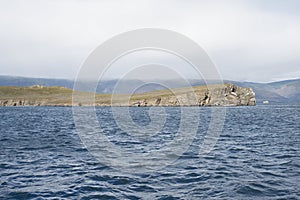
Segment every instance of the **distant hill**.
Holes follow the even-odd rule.
[[[73,88],[73,86],[74,82],[72,80],[64,79],[58,79],[40,78],[32,78],[24,77],[10,76],[6,76],[0,75],[0,86],[14,86],[23,87],[36,85],[51,86],[59,86],[69,88]]]
[[[258,104],[262,103],[262,101],[267,100],[272,104],[296,103],[300,103],[300,79],[292,79],[294,80],[289,80],[267,83],[243,82],[238,81],[224,80],[224,83],[232,83],[241,87],[249,87],[253,89],[256,94],[256,99]],[[22,77],[4,76],[0,76],[0,86],[20,86],[18,87],[27,86],[37,85],[50,86],[59,86],[68,88],[73,89],[74,81],[66,79],[32,78]],[[178,80],[169,80],[163,81],[164,85],[173,88],[185,87],[190,84],[193,86],[205,85],[205,82],[203,80],[199,80],[191,79],[188,84],[182,81]],[[130,93],[133,86],[138,86],[144,83],[140,80],[123,80],[118,84],[121,85],[115,93]],[[109,94],[113,92],[114,88],[118,82],[118,80],[107,80],[99,83],[96,92],[99,93]],[[139,93],[165,89],[167,88],[153,83],[137,89],[134,93]],[[209,84],[218,84],[218,81],[209,81]]]
[[[262,100],[267,100],[271,103],[300,103],[300,79],[292,79],[294,80],[277,81],[279,82],[264,83],[242,82],[236,82],[234,81],[232,82],[242,87],[250,87],[255,91],[256,95],[256,99],[258,103],[264,101]]]

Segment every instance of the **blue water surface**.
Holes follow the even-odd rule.
[[[210,108],[200,108],[199,118],[200,122],[198,131],[189,149],[177,160],[173,164],[157,171],[144,173],[133,173],[123,172],[105,165],[91,155],[85,147],[77,134],[72,114],[72,108],[66,107],[0,107],[0,199],[300,199],[300,106],[294,105],[265,105],[252,107],[228,107],[223,130],[213,150],[208,155],[200,156],[198,151],[210,121]],[[106,136],[116,145],[135,152],[134,144],[130,143],[130,136],[118,128],[111,114],[111,108],[105,107],[98,107],[97,115]],[[161,146],[173,138],[178,129],[180,121],[180,108],[176,107],[165,108],[167,115],[166,127],[156,137],[150,138],[144,146]],[[142,126],[149,124],[150,119],[148,114],[149,108],[131,108],[130,114],[134,122]]]

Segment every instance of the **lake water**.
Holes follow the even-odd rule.
[[[300,199],[300,106],[282,106],[263,105],[252,107],[237,107],[227,108],[226,118],[223,130],[215,146],[209,154],[202,156],[198,154],[199,147],[209,123],[210,108],[200,108],[199,118],[200,122],[198,132],[188,150],[170,165],[156,171],[141,173],[131,173],[116,169],[106,165],[94,157],[85,147],[78,136],[72,115],[72,108],[62,107],[0,107],[0,199]],[[112,116],[110,108],[97,108],[97,117],[103,122],[102,127],[106,135],[117,145],[133,152],[142,150],[137,147],[153,145],[157,147],[172,139],[178,127],[179,120],[178,115],[180,108],[165,108],[168,115],[165,129],[144,144],[140,140],[137,144],[130,142],[130,137],[117,128]],[[149,124],[148,108],[131,108],[131,117],[141,126]]]

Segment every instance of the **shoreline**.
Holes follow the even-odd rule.
[[[0,107],[13,106],[11,107],[28,106],[39,106],[68,107],[77,106],[82,107],[87,106],[98,107],[172,107],[187,106],[192,107],[197,106],[202,107],[221,106],[219,107],[230,106],[252,106],[256,105],[255,94],[251,88],[245,88],[230,84],[216,84],[218,85],[202,86],[195,86],[191,89],[187,88],[177,88],[170,90],[161,90],[130,95],[131,94],[97,94],[88,92],[76,91],[62,87],[43,87],[39,86],[23,87],[5,86],[0,88]]]

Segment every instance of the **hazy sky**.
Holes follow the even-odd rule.
[[[160,28],[172,30],[183,34],[195,41],[205,49],[225,79],[265,82],[300,77],[300,0],[221,0],[217,1],[211,0],[204,1],[164,0],[157,1],[129,0],[125,1],[113,0],[8,0],[0,0],[0,74],[37,77],[75,78],[81,65],[94,48],[113,36],[126,31],[141,28]]]

